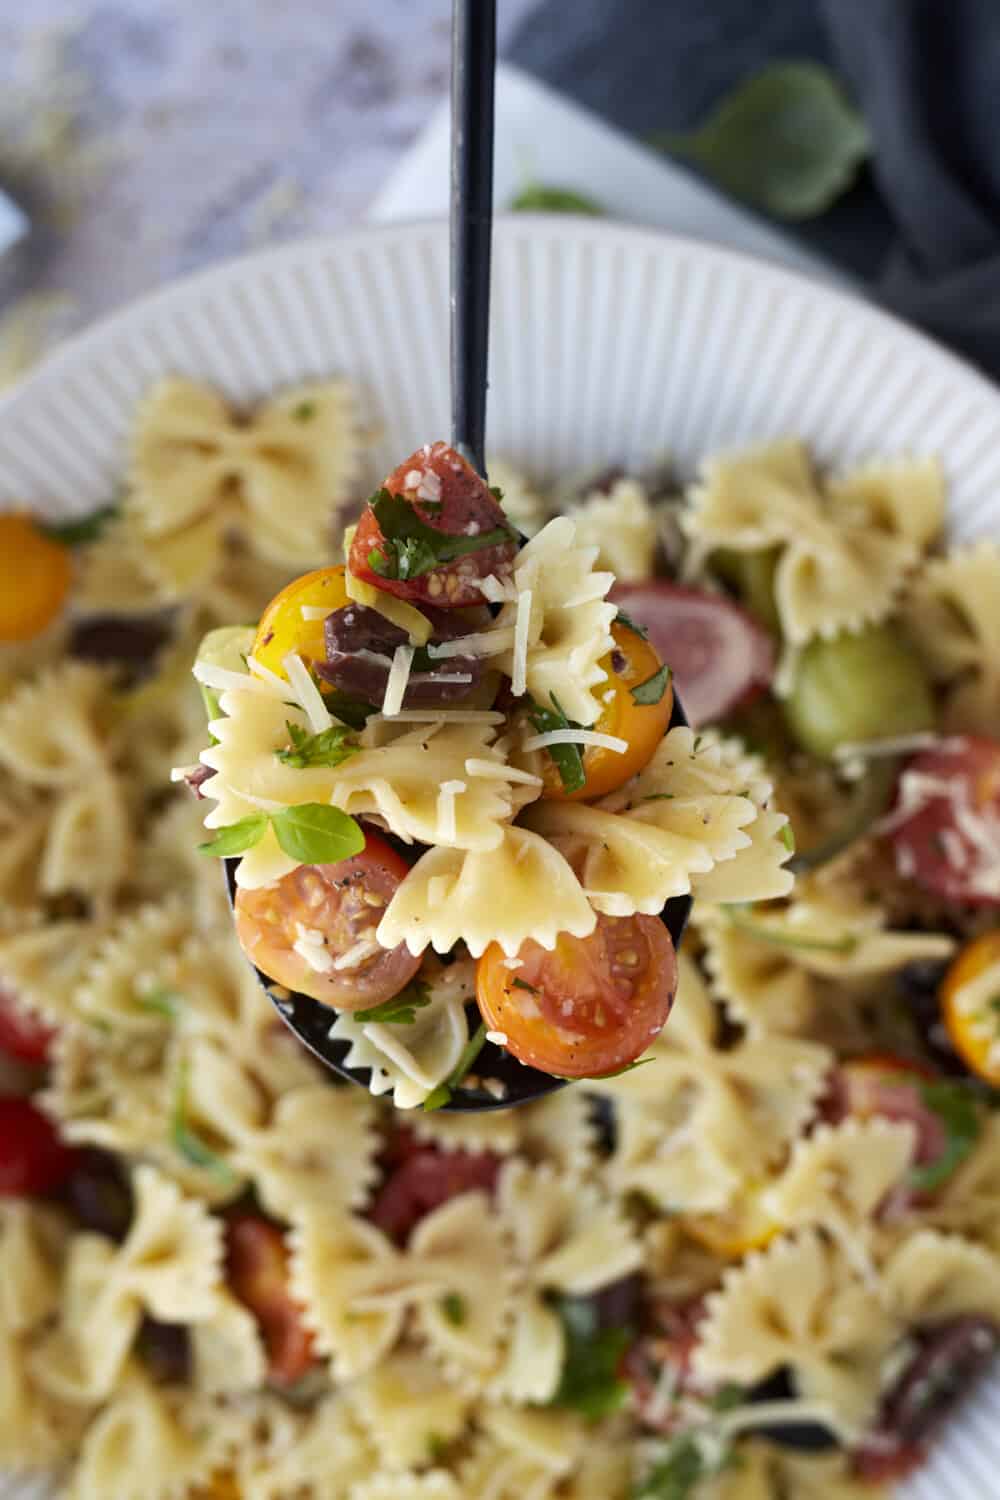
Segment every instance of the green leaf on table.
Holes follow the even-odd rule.
[[[117,503],[97,509],[85,516],[62,522],[38,522],[39,529],[51,539],[67,546],[81,545],[95,541],[101,536],[108,523],[119,515],[120,507]]]
[[[690,133],[658,133],[653,144],[698,166],[722,189],[785,221],[805,219],[821,214],[852,185],[858,169],[871,153],[871,138],[862,115],[848,99],[832,71],[809,60],[773,63],[745,81],[724,99],[699,129]]]
[[[339,809],[319,803],[306,803],[284,809],[271,815],[271,823],[279,845],[286,854],[303,864],[337,863],[360,853],[365,848],[365,836],[356,820]]]
[[[604,216],[606,211],[597,201],[574,190],[534,183],[523,188],[509,203],[510,211],[539,212],[561,212],[594,216]]]
[[[319,767],[334,768],[359,750],[358,744],[352,739],[350,730],[342,725],[336,725],[312,735],[300,726],[286,721],[290,744],[289,748],[275,751],[276,758],[285,765],[300,769]]]
[[[427,985],[415,979],[396,995],[378,1005],[352,1012],[356,1021],[366,1024],[374,1023],[389,1024],[414,1024],[416,1017],[416,1012],[430,1004],[431,1000]]]
[[[915,1191],[928,1192],[939,1188],[970,1154],[980,1134],[981,1124],[975,1098],[969,1087],[959,1081],[937,1080],[924,1083],[919,1089],[923,1102],[942,1122],[946,1138],[944,1150],[937,1159],[913,1168],[908,1183]]]
[[[665,664],[648,678],[631,689],[631,694],[634,704],[641,706],[654,705],[660,702],[670,684],[672,677],[671,669]]]
[[[621,1409],[628,1397],[629,1384],[618,1375],[620,1361],[632,1337],[631,1330],[624,1328],[601,1328],[593,1300],[587,1298],[563,1296],[552,1300],[551,1305],[561,1321],[564,1335],[564,1360],[559,1385],[550,1404],[576,1411],[591,1420],[597,1420]]]
[[[263,837],[268,825],[268,815],[263,812],[255,812],[232,824],[220,828],[212,839],[198,846],[200,852],[213,856],[228,857],[240,854],[252,847]]]

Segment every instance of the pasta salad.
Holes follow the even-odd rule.
[[[919,1463],[937,1426],[1000,1343],[1000,930],[999,548],[947,546],[940,467],[909,458],[821,476],[796,441],[711,459],[685,488],[662,469],[571,477],[551,492],[497,460],[488,537],[491,584],[453,608],[483,611],[451,634],[434,599],[401,589],[428,538],[400,533],[398,507],[361,509],[364,448],[357,393],[343,380],[285,390],[254,412],[236,413],[212,390],[179,379],[154,388],[136,416],[121,504],[65,528],[0,517],[0,822],[0,1468],[57,1471],[68,1500],[321,1500],[861,1500]],[[588,1057],[576,1084],[520,1109],[465,1115],[423,1108],[468,1055],[478,965],[511,992],[524,943],[583,942],[604,923],[658,921],[664,899],[689,888],[696,897],[668,1025],[645,1038],[624,1073]],[[320,989],[376,1092],[335,1084],[285,1029],[238,947],[217,861],[197,849],[238,833],[242,901],[324,862],[309,841],[363,823],[369,875],[377,954],[357,925],[333,957],[311,923],[281,948],[284,981]],[[336,1005],[342,975],[371,982],[366,1004]],[[693,725],[671,728],[665,664]],[[396,496],[434,487],[418,458]],[[335,538],[360,513],[342,572]],[[507,1048],[515,1029],[503,1015],[484,1023]],[[215,742],[208,750],[196,658]]]

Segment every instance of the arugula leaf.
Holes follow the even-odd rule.
[[[361,748],[349,738],[351,732],[343,726],[336,725],[313,735],[297,725],[286,720],[286,725],[292,748],[275,751],[276,758],[284,764],[294,768],[328,767],[333,769]]]
[[[642,706],[659,704],[672,679],[672,673],[670,667],[665,664],[650,677],[630,690],[634,704]]]
[[[357,822],[341,810],[324,804],[306,803],[284,809],[271,815],[271,823],[279,845],[286,854],[304,864],[336,863],[360,853],[365,848],[365,836]]]
[[[256,844],[263,837],[268,825],[268,817],[266,813],[259,811],[219,829],[212,839],[198,846],[199,852],[217,857],[227,857],[242,853]]]
[[[38,523],[38,529],[51,539],[67,546],[85,544],[96,540],[100,537],[108,523],[120,514],[120,504],[111,504],[82,517],[61,523]]]
[[[547,746],[547,752],[558,770],[564,789],[567,793],[577,792],[585,786],[586,778],[580,746],[573,744],[561,744]],[[568,719],[554,695],[550,694],[553,710],[539,706],[529,698],[528,718],[539,733],[546,733],[554,730],[580,727]]]
[[[605,209],[595,200],[573,190],[539,184],[528,184],[509,202],[510,211],[561,212],[583,214],[593,216],[605,216]]]
[[[871,153],[871,138],[862,115],[848,100],[832,71],[814,62],[789,61],[768,66],[738,86],[717,107],[699,129],[690,133],[660,133],[652,142],[668,152],[691,161],[726,191],[783,220],[801,220],[821,214],[851,186],[859,168]]]
[[[486,1025],[482,1022],[464,1048],[452,1073],[428,1095],[422,1106],[425,1111],[433,1111],[450,1102],[453,1090],[458,1087],[469,1072],[486,1041]]]
[[[178,1069],[170,1126],[170,1139],[173,1146],[184,1159],[192,1165],[210,1172],[222,1181],[230,1183],[236,1179],[233,1171],[201,1138],[189,1125],[187,1116],[188,1106],[189,1068],[187,1062],[182,1062]]]
[[[912,1168],[909,1180],[910,1186],[917,1191],[932,1191],[941,1185],[969,1155],[979,1136],[981,1127],[979,1115],[973,1095],[969,1088],[960,1082],[941,1080],[922,1084],[920,1091],[923,1102],[941,1120],[946,1132],[946,1147],[937,1160]]]
[[[744,915],[740,903],[726,903],[721,908],[730,922],[735,926],[753,936],[756,940],[779,948],[849,955],[857,947],[858,938],[850,933],[838,938],[824,939],[793,936],[771,928]]]
[[[561,1321],[564,1333],[565,1353],[560,1382],[550,1404],[578,1411],[590,1420],[596,1420],[619,1410],[628,1397],[629,1384],[618,1376],[619,1363],[632,1337],[630,1330],[623,1328],[601,1329],[592,1299],[563,1296],[552,1300],[551,1304]]]
[[[380,576],[392,579],[408,580],[421,576],[462,556],[516,539],[516,532],[504,525],[476,535],[453,536],[425,524],[410,503],[383,488],[372,497],[369,504],[383,538],[378,548],[369,553],[369,566]]]
[[[457,1292],[449,1292],[441,1299],[440,1306],[446,1320],[454,1326],[460,1326],[465,1323],[467,1314],[465,1299]]]
[[[377,1022],[384,1024],[413,1024],[416,1017],[416,1011],[430,1004],[431,998],[426,984],[415,979],[396,995],[378,1005],[353,1012],[355,1020],[365,1023]]]
[[[645,640],[648,640],[649,633],[648,628],[636,621],[623,610],[619,607],[616,616],[615,623],[620,624]]]

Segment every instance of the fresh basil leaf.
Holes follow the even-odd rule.
[[[616,623],[621,624],[625,628],[640,636],[643,640],[648,640],[648,628],[637,622],[623,610],[619,607],[616,617]]]
[[[605,210],[596,200],[573,190],[539,184],[530,184],[520,191],[509,203],[510,211],[543,212],[561,212],[581,214],[592,216],[605,216]]]
[[[670,1442],[665,1456],[655,1463],[645,1478],[632,1489],[632,1500],[693,1500],[698,1485],[708,1472],[699,1448],[690,1435],[680,1435]]]
[[[710,1400],[709,1404],[712,1411],[722,1413],[733,1409],[747,1403],[747,1392],[746,1388],[738,1384],[731,1382],[723,1385]]]
[[[212,839],[198,846],[200,852],[213,856],[228,857],[240,854],[257,844],[264,834],[268,825],[268,815],[263,812],[255,812],[236,822],[219,829]]]
[[[317,408],[315,402],[306,400],[300,402],[293,408],[291,413],[294,419],[300,422],[307,422],[312,420],[316,414]]]
[[[440,1108],[451,1100],[454,1089],[460,1085],[471,1069],[486,1041],[486,1023],[481,1023],[462,1051],[454,1069],[447,1079],[430,1093],[422,1106],[425,1111],[432,1111]]]
[[[231,1183],[236,1179],[232,1169],[201,1138],[188,1123],[188,1101],[189,1071],[187,1062],[182,1062],[178,1069],[170,1125],[170,1139],[174,1148],[189,1164],[212,1173],[221,1181]]]
[[[802,220],[822,213],[851,186],[861,164],[871,155],[871,138],[864,120],[829,69],[812,62],[795,61],[772,64],[745,81],[726,97],[699,129],[691,133],[663,133],[654,138],[654,144],[697,165],[721,188],[781,219]]]
[[[672,676],[670,667],[665,664],[649,678],[630,689],[633,702],[639,706],[645,706],[659,704],[671,682]]]
[[[368,719],[376,710],[372,704],[363,699],[355,697],[338,689],[328,690],[328,684],[321,682],[320,687],[324,702],[332,714],[352,729],[359,731],[363,729]]]
[[[969,1155],[980,1135],[981,1125],[979,1114],[972,1092],[966,1085],[956,1081],[941,1080],[924,1083],[920,1089],[922,1101],[942,1122],[947,1137],[944,1150],[938,1159],[912,1169],[908,1184],[916,1191],[932,1191],[942,1185]]]
[[[548,745],[547,752],[558,770],[564,791],[571,793],[581,790],[587,781],[580,746],[574,744]],[[545,733],[560,729],[581,727],[568,720],[554,694],[550,694],[554,709],[547,709],[529,700],[528,718],[539,733]]]
[[[416,1012],[430,1004],[431,998],[426,984],[414,980],[395,996],[378,1005],[353,1012],[355,1020],[364,1023],[401,1024],[413,1024],[416,1018]]]
[[[67,546],[81,545],[95,541],[100,537],[109,522],[120,514],[120,505],[112,504],[101,508],[85,516],[76,519],[58,523],[38,523],[39,528],[46,536]]]
[[[383,539],[378,548],[369,554],[369,566],[381,576],[394,579],[408,580],[421,576],[462,556],[516,539],[516,534],[510,527],[502,526],[474,535],[453,536],[425,524],[413,506],[401,497],[382,489],[373,496],[369,504]]]
[[[285,853],[303,864],[337,863],[361,852],[365,846],[364,833],[354,819],[339,809],[319,803],[307,803],[284,809],[271,815],[271,823],[280,846]]]
[[[619,1363],[631,1339],[631,1331],[623,1328],[603,1329],[599,1327],[593,1303],[587,1298],[559,1297],[551,1303],[563,1326],[565,1353],[559,1385],[550,1404],[576,1411],[592,1421],[619,1411],[628,1397],[629,1385],[618,1376]]]
[[[737,904],[723,904],[721,908],[730,922],[735,926],[751,935],[759,942],[785,949],[849,955],[857,947],[858,937],[846,933],[842,937],[826,939],[799,937],[778,931],[743,914],[743,908]]]
[[[466,1322],[467,1312],[465,1299],[459,1293],[449,1292],[442,1297],[440,1304],[443,1313],[447,1321],[454,1326],[461,1326]]]
[[[301,727],[286,721],[291,748],[275,751],[276,758],[284,764],[299,769],[318,767],[334,768],[359,750],[359,746],[350,738],[350,730],[338,724],[315,734],[310,734]]]

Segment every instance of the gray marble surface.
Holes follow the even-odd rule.
[[[37,234],[19,272],[17,290],[64,292],[72,301],[69,323],[77,327],[182,273],[251,248],[355,223],[449,85],[450,0],[34,0],[21,4],[0,0],[0,187],[9,187],[32,211]],[[534,0],[500,0],[500,45],[530,9]]]

